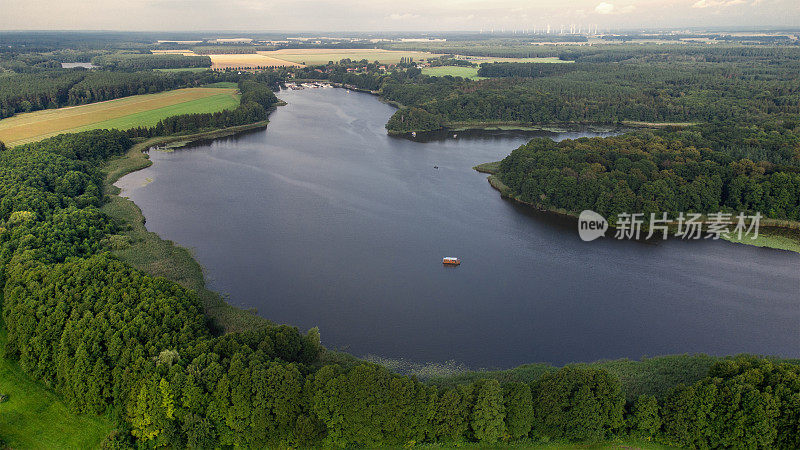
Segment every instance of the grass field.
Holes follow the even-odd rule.
[[[103,102],[79,106],[45,110],[22,114],[0,120],[0,140],[11,146],[32,142],[66,132],[75,132],[103,128],[111,128],[126,129],[138,126],[152,126],[165,117],[179,114],[216,112],[237,107],[239,100],[236,89],[228,87],[204,87],[183,89],[154,94],[139,95]]]
[[[435,76],[439,77],[448,75],[456,77],[461,77],[474,80],[486,79],[482,77],[477,76],[478,71],[477,67],[444,66],[443,66],[436,67],[427,67],[422,69],[423,75]]]
[[[43,386],[28,377],[16,363],[10,360],[0,357],[0,393],[8,395],[8,400],[0,405],[0,435],[8,448],[33,449],[89,449],[98,448],[100,443],[113,429],[111,422],[102,417],[73,414],[58,397]],[[5,346],[5,330],[0,329],[0,348]]]
[[[193,68],[177,68],[159,69],[155,69],[156,71],[165,72],[203,72],[211,69],[209,68],[199,67],[195,67]]]

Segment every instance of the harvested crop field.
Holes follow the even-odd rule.
[[[308,65],[315,65],[326,64],[330,61],[337,62],[342,59],[348,58],[352,60],[359,61],[366,58],[369,62],[377,61],[387,64],[395,64],[400,62],[401,58],[406,57],[410,57],[417,61],[435,57],[439,55],[426,52],[410,51],[402,51],[375,49],[283,49],[272,51],[259,51],[258,54],[296,63]]]
[[[416,51],[403,51],[376,49],[283,49],[272,51],[258,51],[254,53],[240,54],[208,54],[212,61],[212,69],[250,69],[266,67],[287,67],[291,66],[302,67],[308,65],[317,65],[326,64],[330,61],[337,62],[342,59],[348,58],[355,61],[359,61],[365,59],[371,62],[376,61],[386,64],[395,64],[400,62],[401,58],[412,58],[416,61],[421,61],[441,55]],[[188,56],[198,56],[190,50],[152,50],[157,54],[180,54]]]
[[[182,89],[153,94],[139,95],[85,105],[45,110],[22,114],[0,120],[0,140],[11,146],[19,145],[36,141],[62,133],[104,128],[128,129],[139,126],[152,126],[165,117],[182,114],[215,112],[238,107],[239,97],[235,88],[202,87]]]
[[[240,68],[278,67],[296,66],[303,66],[294,62],[269,56],[262,53],[272,53],[270,52],[260,52],[252,54],[214,54],[204,55],[210,57],[212,61],[212,69]]]

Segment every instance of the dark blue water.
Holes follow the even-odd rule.
[[[668,242],[655,245],[609,239],[585,243],[578,238],[575,225],[543,216],[501,198],[471,166],[500,159],[531,137],[516,134],[476,137],[465,134],[425,143],[386,136],[383,126],[394,110],[371,96],[337,89],[282,91],[280,97],[290,103],[273,114],[268,129],[169,153],[151,151],[154,166],[121,179],[120,187],[145,213],[148,229],[191,249],[206,270],[210,288],[230,295],[232,304],[258,310],[265,318],[307,329],[318,325],[325,345],[359,355],[372,354],[421,362],[453,360],[475,367],[508,367],[529,362],[566,362],[691,352],[722,354],[745,352],[800,357],[800,254],[720,242]],[[442,256],[458,256],[464,263],[455,269],[441,266]],[[556,138],[578,137],[586,133],[567,133]]]

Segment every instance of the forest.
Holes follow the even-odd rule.
[[[591,124],[616,124],[628,121],[663,123],[738,122],[761,121],[776,117],[797,116],[800,112],[800,94],[797,62],[789,62],[765,68],[755,67],[743,60],[737,63],[649,62],[551,64],[541,63],[541,68],[534,68],[529,64],[510,63],[482,66],[483,74],[499,77],[475,82],[464,80],[421,76],[400,80],[390,77],[386,78],[381,93],[387,99],[407,106],[420,108],[439,116],[446,123]]]
[[[0,118],[31,110],[78,104],[223,80],[238,82],[242,102],[236,110],[169,117],[152,127],[67,134],[9,149],[0,143],[0,281],[6,357],[16,360],[25,372],[61,396],[75,412],[112,416],[117,430],[102,443],[104,448],[191,447],[356,447],[517,443],[521,445],[638,440],[691,448],[800,448],[800,365],[795,361],[744,355],[719,358],[696,376],[674,383],[674,374],[658,374],[659,386],[633,389],[621,377],[606,369],[580,364],[547,369],[523,381],[484,376],[444,383],[425,382],[326,349],[316,328],[303,333],[293,326],[266,324],[257,329],[220,335],[210,322],[196,293],[171,281],[138,271],[111,253],[126,225],[103,214],[103,164],[147,138],[189,133],[265,121],[278,100],[272,90],[285,73],[272,71],[243,75],[142,72],[49,70],[34,63],[0,81]],[[604,52],[592,47],[530,50],[525,56],[556,56],[578,62],[558,66],[506,63],[482,65],[487,80],[474,82],[452,77],[426,77],[411,62],[392,73],[348,73],[346,63],[322,73],[305,67],[296,71],[373,91],[402,106],[386,126],[392,132],[435,130],[454,122],[495,121],[538,123],[648,121],[705,122],[701,125],[635,132],[616,137],[564,141],[534,140],[514,151],[501,163],[498,175],[521,199],[574,211],[588,206],[606,215],[625,210],[760,210],[771,217],[800,219],[800,137],[797,53],[793,48],[687,49],[682,53],[667,47],[618,48]],[[478,44],[463,49],[478,55],[490,44]],[[522,56],[523,49],[510,46],[500,54]]]
[[[211,67],[211,59],[207,56],[189,56],[178,54],[138,54],[116,53],[114,54],[97,56],[92,59],[92,63],[105,69],[127,71],[138,71],[152,69],[187,68],[202,67]]]
[[[770,133],[781,142],[766,160],[743,149],[738,155],[732,149],[716,150],[705,145],[710,141],[718,140],[720,131],[711,125],[690,131],[669,131],[628,133],[617,137],[568,140],[557,143],[548,139],[535,139],[515,150],[501,162],[497,175],[518,199],[547,208],[562,209],[572,212],[590,209],[614,220],[619,213],[635,211],[646,214],[668,212],[672,219],[680,212],[760,212],[768,218],[800,220],[800,128],[789,122],[785,126]],[[754,128],[738,130],[736,142],[757,141],[764,130]]]

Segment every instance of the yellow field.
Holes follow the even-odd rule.
[[[212,69],[271,67],[283,67],[327,64],[330,60],[336,62],[342,59],[348,58],[355,61],[366,59],[371,62],[378,61],[385,64],[394,64],[399,63],[401,58],[410,57],[417,61],[440,56],[441,55],[426,52],[373,49],[284,49],[272,51],[258,51],[254,54],[214,54],[204,55],[212,58]],[[180,54],[188,56],[198,56],[190,50],[152,50],[156,54]]]
[[[326,64],[330,61],[338,62],[339,60],[347,58],[358,61],[366,58],[370,62],[377,61],[387,64],[394,64],[399,63],[401,58],[406,57],[411,57],[416,61],[436,57],[441,55],[426,52],[386,50],[378,49],[284,49],[273,51],[259,51],[258,54],[287,61],[309,65],[313,65]]]
[[[162,118],[173,115],[195,112],[214,112],[238,105],[237,89],[223,88],[188,88],[154,94],[139,95],[86,105],[44,110],[17,115],[0,121],[0,140],[10,146],[32,142],[66,132],[75,132],[95,128],[116,128],[123,129],[138,126],[152,126]]]
[[[276,67],[297,66],[302,67],[302,64],[297,63],[269,56],[261,53],[271,53],[269,52],[260,52],[257,54],[212,54],[208,55],[212,61],[212,69],[236,68],[241,67],[249,68],[264,67]]]

